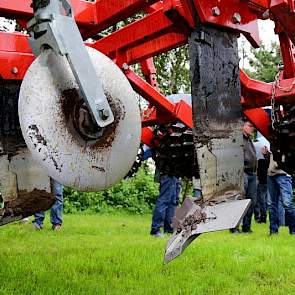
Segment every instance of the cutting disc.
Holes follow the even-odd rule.
[[[33,156],[52,178],[67,186],[84,191],[92,191],[101,190],[111,186],[124,177],[131,167],[136,157],[140,142],[141,126],[139,109],[136,96],[127,79],[118,67],[106,56],[92,48],[87,48],[98,77],[102,83],[104,91],[115,117],[115,121],[107,127],[93,131],[93,124],[89,124],[89,113],[79,93],[79,88],[66,58],[56,54],[51,50],[46,50],[35,60],[26,73],[21,87],[19,101],[19,115],[22,132],[25,140]]]

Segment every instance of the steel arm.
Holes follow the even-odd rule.
[[[97,77],[96,73],[85,47],[79,31],[72,14],[72,9],[69,3],[65,0],[34,0],[33,5],[35,16],[28,24],[30,36],[29,42],[36,57],[45,49],[49,47],[57,53],[66,57],[77,82],[82,96],[90,111],[94,120],[99,127],[104,127],[110,124],[114,121],[114,117],[103,90],[101,82]]]

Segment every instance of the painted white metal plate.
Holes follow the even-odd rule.
[[[87,142],[80,137],[73,127],[71,116],[71,106],[75,101],[80,99],[78,93],[78,86],[65,57],[61,57],[50,50],[46,50],[35,60],[26,73],[20,90],[19,107],[19,115],[23,136],[33,156],[51,177],[61,183],[79,190],[88,191],[102,190],[113,185],[125,176],[135,160],[140,143],[141,125],[139,109],[135,94],[127,79],[118,67],[106,56],[92,48],[87,48],[98,77],[101,81],[115,117],[115,122],[108,127],[101,139]]]
[[[191,242],[201,234],[208,232],[219,231],[234,228],[240,223],[244,215],[248,209],[251,202],[248,198],[243,200],[239,200],[229,201],[218,204],[211,206],[206,206],[203,210],[206,214],[206,220],[197,224],[197,228],[188,232],[183,231],[179,232],[175,231],[172,236],[167,243],[164,259],[165,264],[169,262],[181,254]],[[191,205],[189,210],[185,216],[188,216],[194,213],[199,207],[191,201]]]

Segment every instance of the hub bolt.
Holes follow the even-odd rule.
[[[242,23],[241,22],[241,15],[240,14],[236,12],[236,13],[233,14],[233,23],[238,24]]]
[[[17,67],[13,67],[11,70],[11,73],[15,74],[19,74],[17,73],[19,72]]]
[[[220,11],[219,7],[215,6],[217,7],[213,7],[212,10],[212,15],[215,16],[219,16],[220,15]]]

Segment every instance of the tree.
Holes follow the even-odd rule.
[[[279,45],[276,43],[271,43],[271,49],[267,49],[263,44],[258,50],[252,49],[251,51],[255,57],[249,59],[249,63],[252,68],[245,71],[252,78],[266,82],[273,82],[278,71],[278,67],[282,62]]]
[[[157,76],[159,87],[161,91],[164,95],[175,94],[180,92],[189,93],[191,88],[190,81],[189,58],[187,45],[164,53],[154,58],[155,65],[157,70]]]

